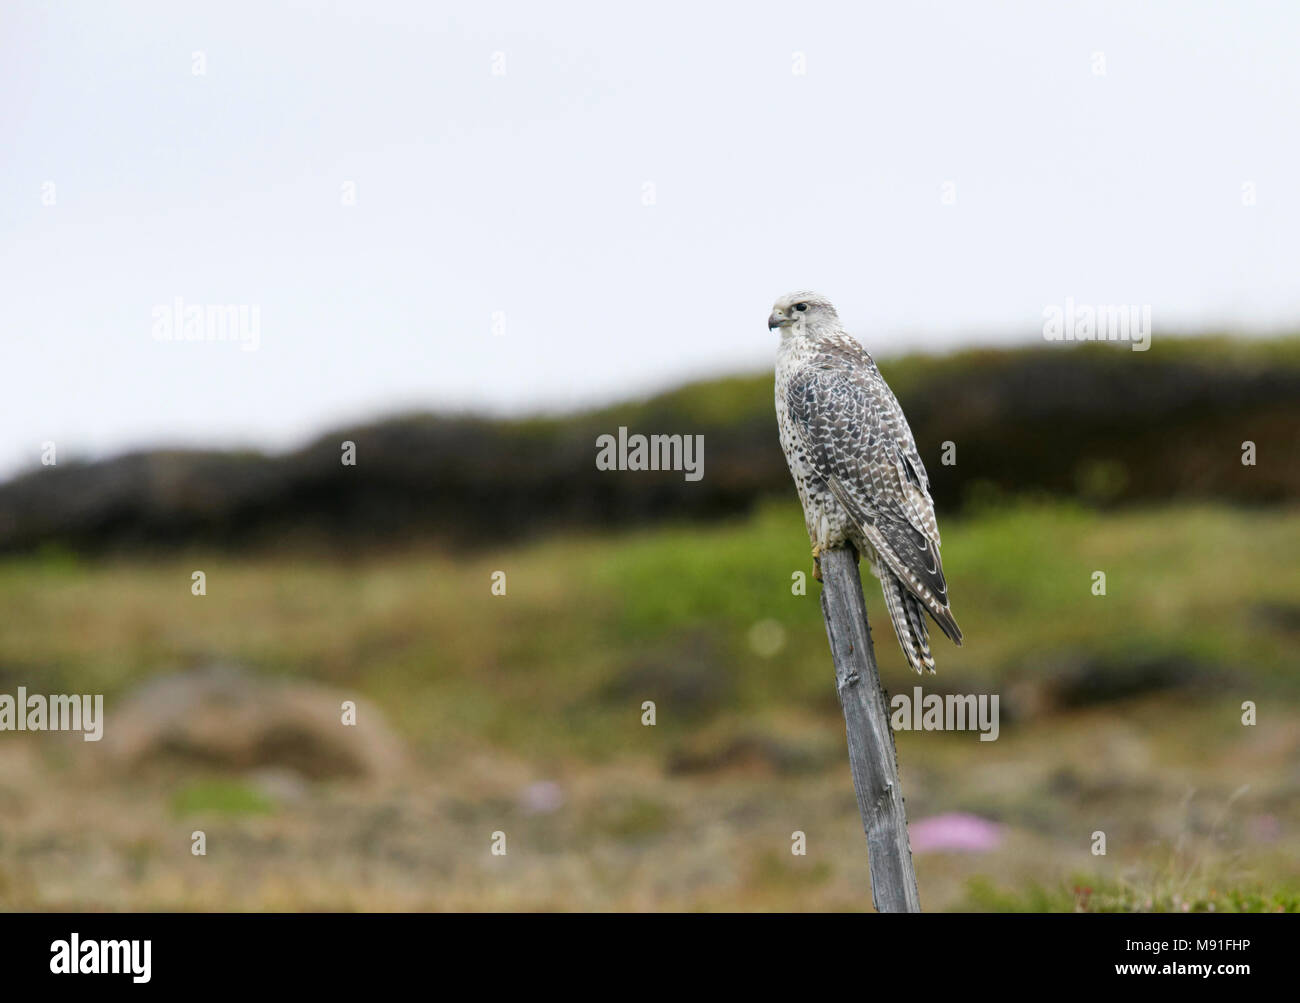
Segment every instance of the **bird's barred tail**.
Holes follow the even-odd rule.
[[[926,670],[933,674],[936,669],[929,642],[928,628],[922,603],[906,587],[900,579],[885,567],[880,567],[879,576],[893,626],[904,654],[912,668],[919,674]]]

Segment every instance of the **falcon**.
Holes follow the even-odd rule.
[[[940,538],[927,476],[908,423],[894,395],[868,352],[845,332],[831,301],[814,292],[797,292],[778,299],[768,320],[769,329],[781,332],[775,372],[775,398],[780,440],[803,508],[818,580],[821,552],[850,542],[867,561],[881,584],[890,617],[908,664],[919,673],[934,670],[926,613],[958,647],[963,635],[952,613],[939,552]]]

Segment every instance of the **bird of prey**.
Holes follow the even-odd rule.
[[[844,331],[834,307],[823,295],[800,291],[778,299],[768,320],[769,329],[780,330],[775,379],[775,401],[781,443],[802,504],[815,561],[824,550],[852,543],[880,580],[892,622],[907,661],[915,671],[935,671],[925,613],[929,614],[955,644],[961,645],[962,633],[952,613],[939,553],[940,539],[927,476],[909,426],[894,395],[867,351]]]

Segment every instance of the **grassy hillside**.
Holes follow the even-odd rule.
[[[255,677],[317,682],[378,709],[407,753],[409,765],[378,782],[304,780],[291,798],[264,782],[285,751],[268,746],[253,772],[166,758],[114,773],[93,746],[6,734],[0,756],[0,907],[209,908],[866,908],[865,866],[815,582],[794,596],[791,576],[810,567],[798,508],[782,501],[721,524],[568,536],[456,558],[434,550],[374,552],[348,560],[286,554],[239,557],[212,548],[147,559],[81,559],[59,552],[0,561],[0,690],[104,691],[111,714],[142,682],[164,671],[215,661],[245,666]],[[928,908],[1295,908],[1300,869],[1300,695],[1295,654],[1300,636],[1300,513],[1293,509],[1243,511],[1203,504],[1103,513],[1066,504],[1027,502],[971,509],[944,522],[944,556],[967,646],[935,645],[940,675],[920,681],[928,690],[1002,695],[1002,735],[988,744],[969,734],[900,733],[899,752],[911,820],[966,811],[1001,825],[1001,844],[985,853],[917,853],[922,899]],[[906,670],[869,577],[868,601],[886,688],[907,693],[918,680]],[[223,851],[195,864],[185,841],[197,826]],[[486,840],[497,829],[511,834],[510,857],[489,857]],[[808,833],[809,856],[789,855],[791,831]],[[1091,832],[1108,832],[1108,857],[1088,853]],[[208,595],[190,595],[192,570],[206,571]],[[1255,728],[1239,722],[1244,700],[1260,708]],[[1090,594],[1093,571],[1107,572],[1107,596]],[[640,724],[644,700],[657,703],[656,727]],[[493,572],[505,572],[506,595],[491,594]]]
[[[79,465],[76,441],[59,443],[60,463],[0,485],[0,553],[28,553],[53,544],[82,554],[207,546],[249,549],[305,545],[358,552],[375,544],[427,540],[469,552],[485,538],[517,540],[557,531],[725,518],[747,514],[768,498],[789,499],[789,478],[776,436],[771,373],[694,384],[642,401],[563,417],[500,421],[453,415],[414,415],[331,431],[303,449],[281,456],[240,453],[157,451]],[[1268,504],[1300,500],[1300,338],[1247,341],[1163,338],[1142,354],[1107,344],[970,350],[939,358],[913,356],[880,362],[910,419],[941,510],[950,512],[1007,494],[1034,492],[1110,506],[1193,499]],[[688,482],[681,472],[612,473],[596,469],[596,440],[624,425],[634,433],[704,436],[704,478]],[[1245,439],[1257,444],[1257,464],[1243,467],[1240,450]],[[340,463],[344,441],[356,445],[356,466]],[[940,462],[944,442],[954,442],[956,463]]]

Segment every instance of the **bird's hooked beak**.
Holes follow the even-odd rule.
[[[792,321],[784,315],[784,311],[776,310],[768,317],[768,328],[770,330],[789,325]]]

